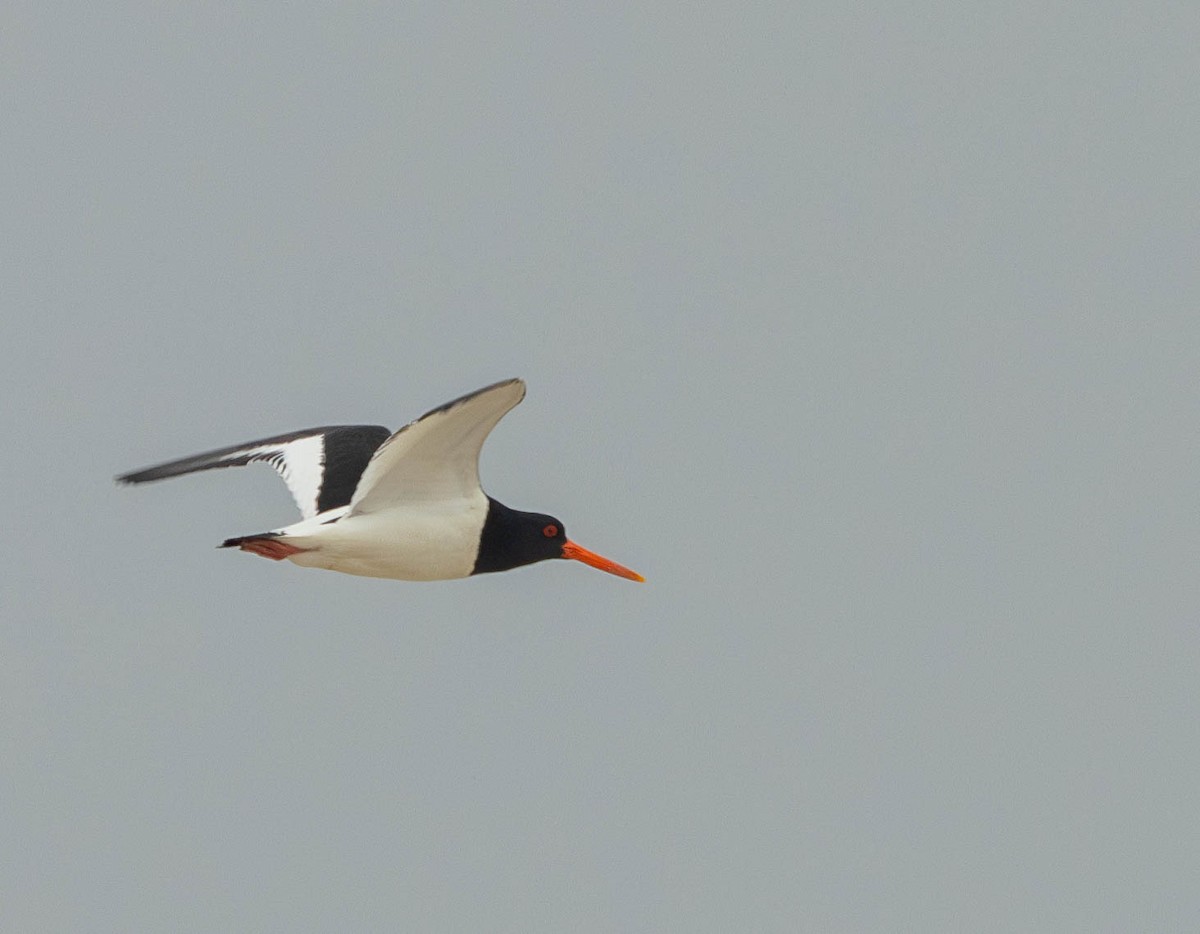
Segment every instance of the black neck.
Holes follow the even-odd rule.
[[[561,545],[548,540],[539,531],[548,517],[512,509],[488,496],[489,504],[488,511],[481,534],[479,548],[472,574],[481,574],[507,570],[550,558],[561,557]]]

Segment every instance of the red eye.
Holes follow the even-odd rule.
[[[557,526],[553,524],[548,524],[543,529],[543,535],[548,538],[553,538],[557,536],[559,531]]]

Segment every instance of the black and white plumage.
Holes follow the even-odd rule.
[[[550,558],[571,558],[628,579],[643,580],[640,576],[567,540],[561,522],[551,516],[511,509],[485,495],[478,480],[478,458],[485,439],[501,418],[524,398],[525,383],[515,379],[497,383],[439,406],[393,434],[381,426],[328,426],[285,434],[188,457],[119,476],[117,481],[134,484],[259,461],[269,463],[283,478],[301,511],[301,522],[268,532],[232,538],[223,543],[266,557],[358,575],[411,580],[451,579],[511,568]]]
[[[311,518],[330,509],[348,504],[367,464],[380,445],[389,438],[391,432],[383,426],[326,426],[281,435],[188,457],[117,477],[121,483],[139,483],[168,478],[205,470],[244,465],[258,461],[270,464],[284,480],[304,518]]]

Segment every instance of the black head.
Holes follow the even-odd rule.
[[[643,581],[642,577],[634,572],[589,551],[568,540],[562,523],[553,516],[514,510],[489,497],[489,509],[483,528],[473,574],[502,571],[552,558],[564,558],[578,560],[597,568],[629,579]]]

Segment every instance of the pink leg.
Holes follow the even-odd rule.
[[[262,538],[258,539],[249,539],[238,544],[241,550],[278,561],[305,550],[289,544],[277,538]]]

